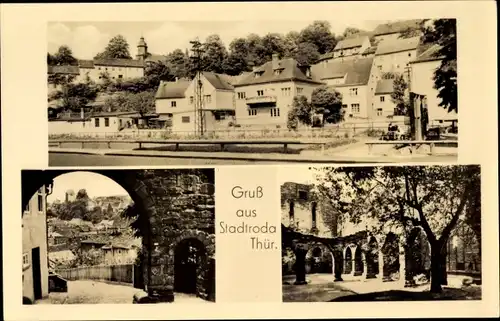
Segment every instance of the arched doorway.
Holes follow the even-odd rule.
[[[357,246],[355,251],[354,258],[354,274],[355,276],[359,276],[363,274],[364,270],[363,254],[360,247],[358,246]]]
[[[385,240],[384,244],[382,248],[383,260],[383,279],[387,281],[391,281],[398,280],[401,276],[399,275],[400,267],[400,263],[399,242],[396,234],[392,233],[388,233]]]
[[[321,244],[313,244],[306,255],[306,274],[324,273],[333,274],[333,262],[334,264],[333,256],[331,252],[325,245]]]
[[[351,274],[353,271],[353,263],[352,265],[353,257],[352,252],[350,247],[348,246],[345,251],[344,268],[344,273],[347,274]]]
[[[193,294],[198,294],[200,286],[202,286],[203,278],[202,273],[204,273],[205,266],[207,263],[206,250],[202,242],[193,238],[181,240],[177,245],[176,244],[174,258],[174,291],[177,292]]]
[[[375,278],[379,273],[379,248],[378,243],[374,237],[370,237],[370,239],[367,245],[366,258],[367,278]]]

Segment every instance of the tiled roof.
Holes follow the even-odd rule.
[[[405,20],[392,22],[378,25],[374,30],[373,33],[374,36],[378,36],[383,35],[397,33],[401,32],[409,28],[417,28],[419,27],[422,20],[420,19],[415,19],[411,20]]]
[[[382,42],[377,46],[376,55],[381,55],[394,53],[413,50],[417,49],[420,42],[420,37],[413,37],[411,38],[391,40],[387,40]]]
[[[438,55],[441,48],[441,46],[436,44],[434,44],[429,47],[419,55],[418,55],[416,59],[410,62],[411,63],[425,62],[430,61],[440,60],[443,58],[442,57]]]
[[[186,80],[179,80],[174,82],[161,81],[157,90],[155,97],[157,99],[164,99],[181,98],[185,98],[185,92],[192,81]]]
[[[126,67],[144,68],[144,61],[140,60],[126,59],[102,59],[100,60],[93,60],[94,65],[105,66]]]
[[[48,69],[48,73],[51,74],[68,74],[79,75],[79,68],[78,66],[68,65],[64,65],[50,66],[49,64]]]
[[[150,54],[145,60],[147,62],[151,61],[154,62],[162,61],[162,62],[166,61],[167,57],[163,55]]]
[[[229,76],[215,73],[211,72],[203,72],[203,76],[217,89],[226,90],[232,90],[235,88],[228,82]]]
[[[92,60],[79,60],[78,63],[80,68],[94,68],[94,61]]]
[[[90,117],[110,117],[128,115],[138,114],[137,112],[131,111],[125,112],[121,111],[123,112],[105,112],[95,113]]]
[[[373,61],[373,58],[364,58],[341,61],[336,61],[325,64],[317,64],[312,67],[312,73],[316,79],[324,80],[335,78],[346,77],[344,85],[362,85],[368,83]]]
[[[353,48],[362,46],[365,41],[368,40],[368,36],[356,36],[358,37],[350,38],[339,41],[334,49],[335,51],[338,50]]]
[[[255,77],[255,71],[245,77],[235,86],[239,86],[257,84],[271,83],[275,82],[292,81],[299,81],[313,83],[320,83],[313,79],[306,76],[304,72],[300,69],[298,64],[296,60],[292,58],[287,58],[279,60],[280,67],[282,70],[280,74],[276,75],[273,70],[272,61],[270,61],[259,67],[256,71],[262,73],[259,77]]]
[[[379,80],[376,87],[375,94],[388,94],[393,92],[393,80],[391,79],[382,79],[384,80]]]

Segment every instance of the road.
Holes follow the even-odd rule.
[[[85,155],[81,154],[73,154],[49,153],[49,166],[121,166],[172,165],[224,165],[253,164],[257,163],[261,164],[266,163],[277,163],[275,162],[250,161],[244,160],[234,160],[212,159],[181,158],[159,157],[118,156]]]

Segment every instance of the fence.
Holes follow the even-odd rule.
[[[208,131],[201,137],[196,135],[191,131],[173,131],[166,129],[143,129],[130,131],[110,132],[89,132],[73,133],[54,135],[49,135],[49,139],[114,139],[118,140],[123,139],[191,139],[195,140],[204,139],[256,139],[260,138],[268,140],[273,138],[277,139],[284,138],[348,138],[376,131],[386,131],[388,122],[365,122],[361,123],[347,123],[336,125],[330,125],[320,128],[302,128],[295,130],[290,130],[286,128],[271,128],[251,129],[238,127],[234,127],[230,129],[221,129],[212,131]],[[393,121],[393,125],[405,126],[404,122]]]
[[[124,264],[122,265],[105,265],[81,267],[61,270],[56,270],[55,272],[65,279],[70,281],[79,280],[92,280],[109,281],[133,284],[135,283],[134,275],[137,273],[137,267],[133,264]]]

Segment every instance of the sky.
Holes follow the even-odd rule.
[[[65,195],[66,191],[71,189],[76,193],[81,189],[85,189],[90,198],[101,196],[128,195],[128,193],[118,184],[109,178],[99,174],[81,171],[82,172],[73,172],[64,174],[57,177],[54,180],[53,190],[52,194],[47,197],[47,201],[50,203],[58,199],[61,201],[65,201]]]
[[[290,31],[299,31],[314,21],[183,21],[174,21],[166,22],[150,21],[148,22],[52,22],[48,24],[48,51],[53,53],[62,45],[66,45],[71,48],[75,57],[79,59],[91,59],[99,52],[103,51],[109,40],[114,36],[120,34],[125,37],[129,44],[131,54],[134,58],[137,52],[136,47],[140,37],[144,36],[150,53],[157,54],[166,54],[178,48],[184,50],[191,47],[189,42],[198,37],[202,42],[208,35],[218,34],[227,47],[234,38],[245,37],[250,33],[255,33],[261,36],[271,32],[286,33]],[[351,17],[336,17],[336,21],[330,21],[332,32],[337,35],[343,33],[346,27],[355,27],[366,30],[372,30],[379,24],[387,21],[356,21]]]

